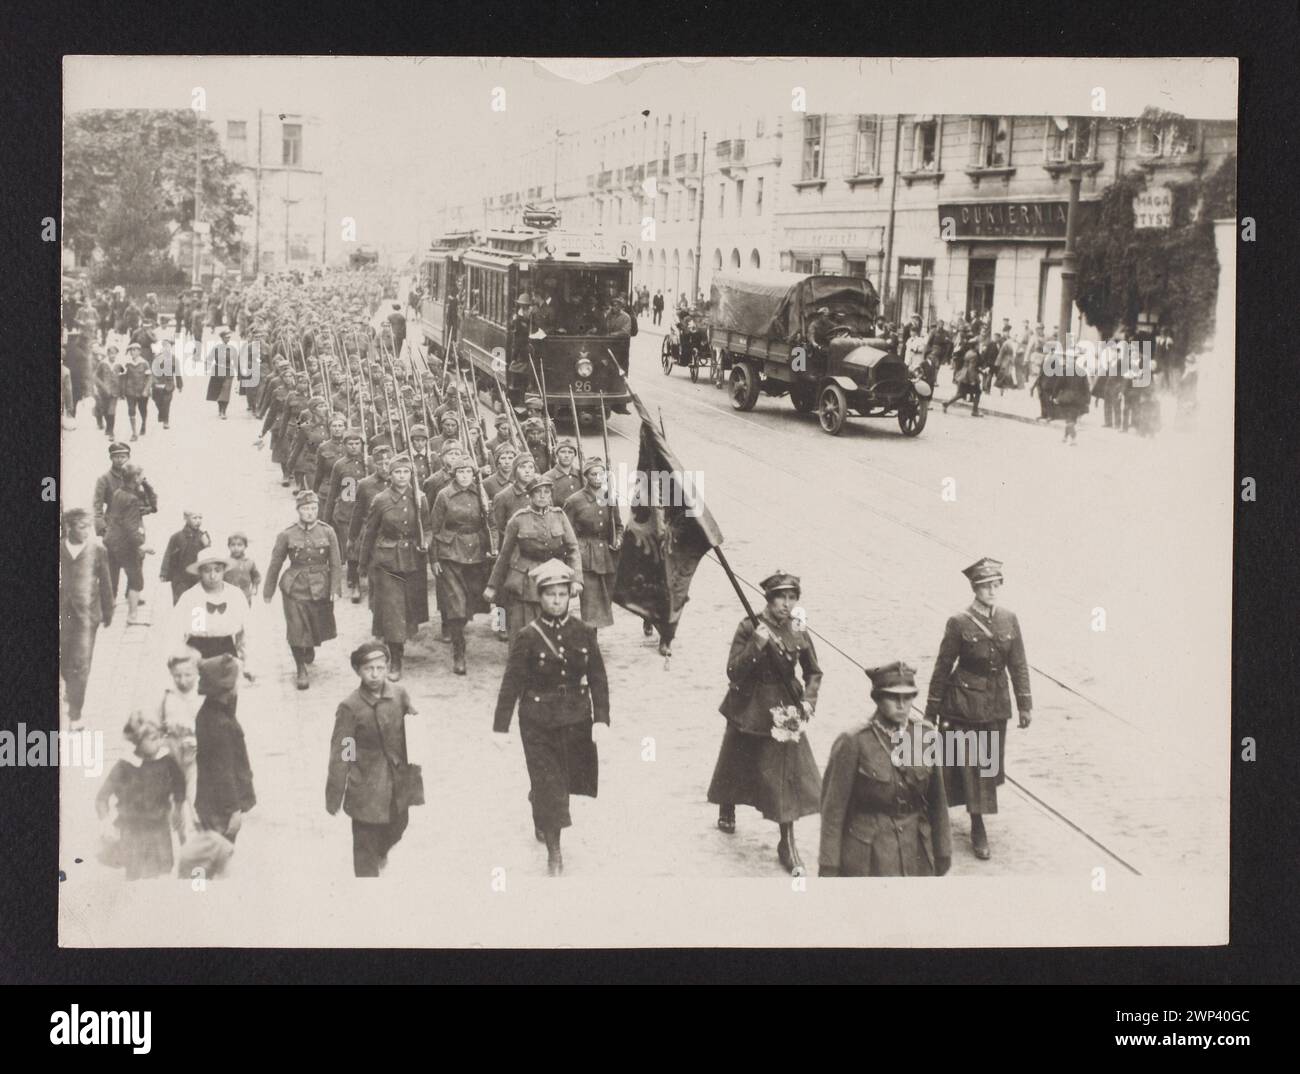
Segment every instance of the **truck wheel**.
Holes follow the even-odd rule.
[[[733,408],[743,413],[754,409],[759,393],[759,386],[757,376],[751,365],[745,361],[734,365],[731,374],[731,399]]]
[[[801,413],[811,413],[816,406],[817,398],[816,388],[809,386],[793,387],[790,392],[790,398],[796,410]]]
[[[830,383],[823,388],[820,395],[818,407],[818,416],[822,429],[830,435],[840,435],[848,414],[848,402],[845,392],[838,384]]]
[[[913,392],[901,405],[898,414],[898,420],[901,431],[906,437],[917,437],[924,428],[928,417],[928,400],[922,399]]]

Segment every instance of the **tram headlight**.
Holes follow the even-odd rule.
[[[593,362],[588,358],[580,358],[576,365],[576,372],[578,376],[585,379],[591,377],[593,372]]]

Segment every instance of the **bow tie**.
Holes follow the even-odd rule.
[[[206,608],[207,612],[213,614],[225,614],[227,607],[227,602],[218,603],[206,602]]]

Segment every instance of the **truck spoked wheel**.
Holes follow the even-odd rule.
[[[733,366],[731,377],[731,400],[733,408],[739,411],[744,412],[752,410],[757,400],[759,393],[759,387],[757,377],[753,369],[746,363],[742,362]]]
[[[913,393],[900,407],[898,414],[898,420],[901,431],[905,436],[912,437],[918,436],[924,428],[928,417],[928,400],[921,399]]]
[[[824,431],[831,435],[837,435],[842,431],[848,412],[847,398],[843,389],[833,383],[825,386],[821,392],[818,407],[819,422]]]

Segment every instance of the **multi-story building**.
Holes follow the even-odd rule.
[[[241,169],[241,182],[253,207],[252,215],[239,219],[243,230],[240,264],[244,275],[324,264],[326,240],[325,138],[318,118],[297,113],[259,110],[249,114],[216,116],[214,120],[223,150]]]
[[[917,312],[928,322],[974,310],[1010,320],[1017,328],[1025,320],[1053,329],[1058,320],[1071,164],[1081,163],[1081,230],[1105,187],[1137,166],[1149,170],[1155,183],[1213,169],[1235,149],[1235,122],[1196,122],[1190,135],[1169,125],[1110,118],[909,114],[905,115],[809,115],[790,125],[784,149],[776,239],[782,268],[869,276],[892,316],[900,321]]]

